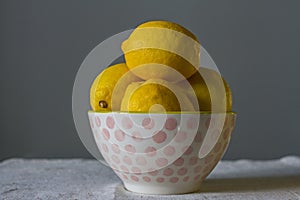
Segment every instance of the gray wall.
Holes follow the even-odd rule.
[[[0,2],[0,133],[0,159],[12,157],[91,157],[83,146],[74,127],[71,108],[71,99],[73,82],[77,71],[82,61],[92,48],[105,39],[117,33],[132,28],[143,21],[157,19],[171,20],[187,27],[197,35],[202,44],[211,55],[231,87],[234,95],[234,108],[238,113],[238,121],[225,159],[249,158],[254,159],[268,159],[290,154],[300,155],[300,129],[298,125],[298,117],[300,97],[299,92],[300,86],[297,80],[300,69],[299,63],[300,41],[299,37],[300,33],[300,1],[198,1],[137,1],[112,1],[104,3],[97,1],[53,1],[33,0],[21,1],[8,0]]]

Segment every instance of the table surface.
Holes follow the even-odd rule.
[[[52,160],[42,159],[8,159],[0,163],[0,199],[31,199],[103,199],[107,200],[112,199],[141,199],[145,200],[156,199],[187,199],[191,200],[196,199],[271,199],[300,199],[300,157],[292,156],[288,156],[277,160],[259,161],[248,160],[226,161],[221,161],[210,175],[204,182],[200,191],[195,193],[180,195],[146,195],[129,192],[124,189],[121,182],[112,170],[95,160],[71,159],[56,159]]]

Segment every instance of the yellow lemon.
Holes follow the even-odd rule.
[[[220,74],[213,70],[201,67],[198,72],[188,79],[189,82],[193,89],[193,91],[187,90],[189,94],[188,96],[192,97],[195,94],[197,98],[200,111],[204,111],[221,112],[231,111],[232,107],[232,95],[229,86],[224,79]],[[183,85],[180,82],[179,85]]]
[[[185,28],[175,23],[164,21],[151,21],[139,25],[131,34],[128,39],[123,42],[121,46],[123,51],[127,66],[134,71],[132,72],[144,80],[155,79],[163,79],[169,81],[175,82],[191,76],[196,72],[200,62],[200,45],[195,35]]]
[[[139,81],[140,79],[130,72],[127,67],[125,63],[121,63],[109,67],[104,70],[97,76],[92,85],[90,91],[90,105],[94,111],[108,111],[115,110],[119,110],[124,93],[125,90],[128,85],[129,84],[134,81]],[[112,94],[114,90],[117,83],[121,86],[119,90],[119,94],[114,96],[112,100]],[[122,77],[126,77],[124,80],[124,78],[120,81]]]
[[[176,111],[194,111],[194,108],[188,97],[186,95],[181,88],[176,85],[163,80],[157,79],[151,79],[145,82],[136,82],[129,85],[126,90],[121,106],[121,111],[138,112],[153,112]]]

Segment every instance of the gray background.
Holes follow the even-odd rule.
[[[300,129],[297,122],[300,102],[298,76],[300,72],[298,55],[300,51],[300,11],[299,13],[300,1],[184,1],[112,1],[108,2],[94,1],[20,1],[9,0],[0,2],[0,160],[11,157],[90,157],[77,135],[73,122],[71,105],[72,89],[77,70],[85,57],[98,43],[115,34],[131,28],[147,20],[161,19],[173,21],[183,25],[193,31],[198,37],[202,44],[211,55],[230,86],[234,95],[234,110],[238,112],[237,124],[225,159],[249,158],[254,159],[268,159],[290,154],[300,155]]]

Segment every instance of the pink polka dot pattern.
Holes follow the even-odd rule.
[[[138,182],[139,180],[140,179],[136,176],[132,175],[131,178],[133,181]]]
[[[133,123],[129,117],[124,117],[122,120],[122,126],[126,129],[131,129],[133,127]]]
[[[135,147],[132,145],[130,144],[125,146],[125,150],[129,153],[135,153],[136,151]]]
[[[214,158],[214,155],[210,155],[206,157],[205,160],[205,164],[207,164],[211,162]]]
[[[128,156],[124,156],[123,161],[125,163],[128,165],[132,165],[132,161],[130,157]]]
[[[122,165],[121,166],[120,168],[123,172],[128,173],[129,172],[128,168],[126,166]]]
[[[107,153],[108,153],[109,150],[108,149],[107,145],[103,143],[102,145],[101,143],[102,149],[103,151]]]
[[[136,156],[136,162],[138,165],[145,166],[147,163],[146,159],[142,156],[138,156],[137,158]]]
[[[193,148],[190,146],[188,147],[184,147],[183,149],[184,155],[189,155],[193,152]]]
[[[165,132],[161,131],[160,131],[156,133],[152,136],[153,141],[159,144],[164,142],[166,140],[167,136],[167,134]]]
[[[112,155],[111,158],[114,163],[119,164],[120,163],[120,159],[115,155]]]
[[[189,176],[187,176],[183,178],[183,181],[186,182],[189,180]]]
[[[159,177],[155,180],[159,183],[163,183],[165,179],[161,177]]]
[[[96,126],[99,127],[101,126],[101,121],[99,117],[96,117],[95,120]]]
[[[169,176],[173,175],[174,171],[173,169],[169,168],[168,168],[164,170],[163,173],[165,176]]]
[[[166,146],[163,151],[166,156],[170,156],[174,155],[175,151],[175,148],[172,146]]]
[[[94,124],[92,118],[89,118],[91,128],[94,129]]]
[[[190,165],[194,165],[197,164],[198,159],[199,158],[194,156],[190,158],[189,163]]]
[[[175,177],[171,177],[173,178],[170,178],[170,182],[173,183],[177,183],[179,179],[180,178]]]
[[[151,182],[151,178],[147,176],[144,176],[143,179],[145,182]]]
[[[158,171],[156,170],[152,171],[154,170],[149,170],[148,174],[152,176],[156,176],[158,173]]]
[[[112,150],[114,153],[119,154],[120,152],[119,146],[116,144],[112,144],[112,147],[111,145]]]
[[[132,172],[138,175],[142,174],[141,173],[141,169],[137,167],[132,167],[131,170]]]
[[[175,161],[174,162],[173,164],[176,166],[182,166],[184,163],[184,158],[181,157],[179,158]]]
[[[167,165],[168,164],[168,160],[165,158],[159,158],[155,161],[157,166],[159,167],[163,167]]]
[[[198,119],[193,118],[189,118],[187,121],[187,128],[190,129],[197,129],[199,124],[200,123],[196,120]]]
[[[147,147],[145,150],[146,155],[152,157],[156,155],[156,148],[152,147]]]
[[[127,180],[128,178],[124,173],[123,176],[122,174],[123,178]]]
[[[104,128],[102,130],[102,134],[105,140],[109,140],[110,139],[110,135],[108,130]]]
[[[116,130],[114,135],[115,135],[116,140],[121,142],[122,141],[126,140],[125,139],[125,133],[124,132],[120,130]]]
[[[221,147],[221,143],[219,142],[215,145],[214,150],[215,154],[216,153],[220,151]]]
[[[180,168],[177,172],[177,174],[181,176],[186,174],[188,170],[186,169],[188,168],[183,167],[185,168]]]
[[[154,120],[153,120],[150,118],[144,118],[142,122],[142,126],[146,129],[152,129],[153,128],[155,124],[154,125]]]
[[[132,135],[132,139],[137,142],[141,142],[143,140],[141,134],[138,132],[133,132]]]
[[[167,130],[175,130],[173,129],[177,128],[177,123],[176,119],[172,118],[169,118],[166,120],[165,127]]]
[[[194,177],[195,182],[196,181],[200,179],[200,175],[198,175]]]
[[[201,172],[202,166],[200,164],[198,167],[197,165],[194,169],[194,173],[198,173]]]
[[[108,128],[113,129],[115,124],[115,123],[114,119],[110,116],[109,115],[106,119],[106,124]]]
[[[175,142],[179,143],[185,141],[187,138],[187,133],[185,132],[180,131],[176,133],[178,134],[175,135],[175,139],[174,137]]]
[[[199,131],[195,137],[195,142],[199,143],[203,141],[203,138],[201,133]]]

